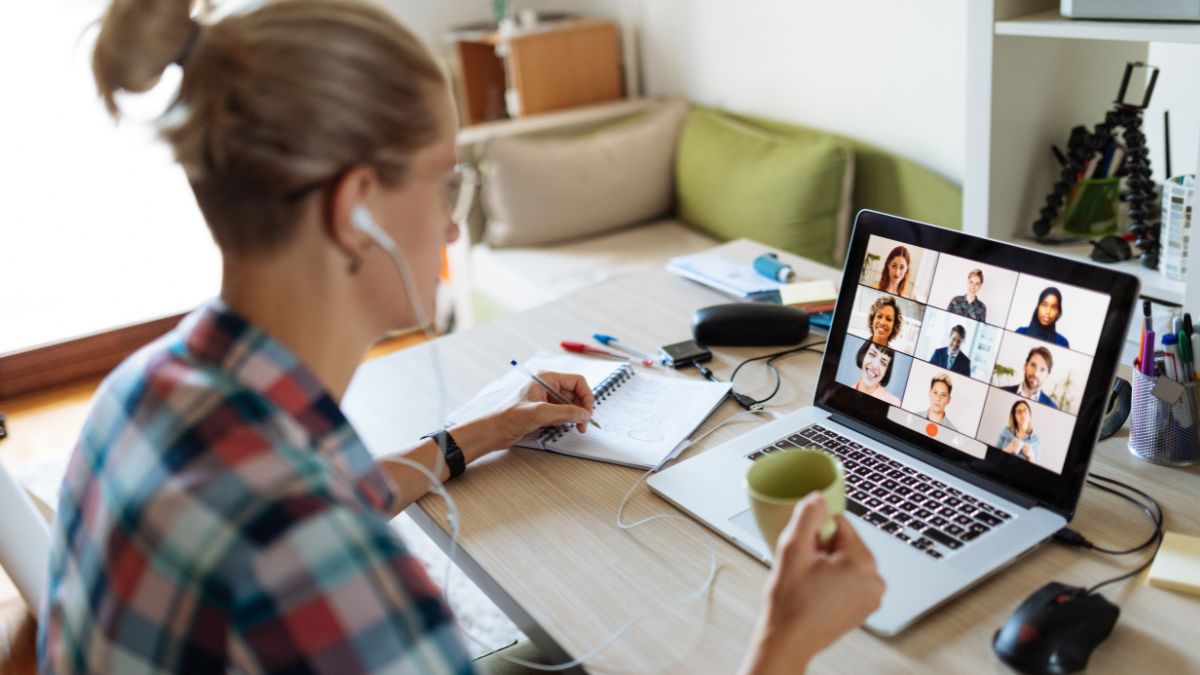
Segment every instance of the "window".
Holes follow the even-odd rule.
[[[163,110],[177,86],[179,71],[172,66],[152,93],[122,99],[128,116],[116,125],[98,100],[89,65],[95,30],[86,27],[102,13],[108,2],[85,0],[77,2],[7,2],[0,11],[0,56],[5,64],[3,79],[5,122],[0,128],[0,195],[0,356],[42,345],[185,312],[219,291],[220,260],[181,169],[173,162],[169,148],[157,140],[151,122]]]

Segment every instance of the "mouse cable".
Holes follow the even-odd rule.
[[[715,550],[711,545],[705,544],[709,560],[708,571],[702,584],[686,594],[662,604],[642,610],[620,626],[607,638],[582,656],[565,663],[550,665],[540,664],[504,654],[467,631],[460,623],[457,627],[458,632],[482,647],[489,648],[494,655],[509,663],[534,670],[551,672],[573,669],[592,660],[608,649],[630,629],[647,617],[670,610],[706,594],[714,582],[718,566]],[[635,491],[646,478],[671,460],[677,453],[673,452],[664,462],[641,475],[623,496],[616,514],[616,525],[622,530],[627,531],[657,520],[678,520],[689,524],[706,533],[706,529],[694,520],[674,514],[662,513],[649,516],[631,523],[624,522],[623,515],[626,506]],[[760,410],[740,412],[725,419],[696,438],[683,441],[677,450],[681,451],[705,438],[725,425],[754,416],[775,418],[774,412]]]
[[[1095,546],[1078,532],[1064,528],[1053,536],[1058,541],[1073,546],[1086,548],[1107,554],[1122,555],[1142,550],[1153,544],[1155,549],[1145,562],[1132,571],[1100,582],[1087,589],[1088,594],[1094,593],[1104,586],[1136,576],[1152,564],[1156,557],[1163,538],[1164,511],[1158,501],[1144,491],[1117,480],[1089,472],[1088,484],[1092,486],[1123,498],[1139,506],[1148,516],[1155,525],[1155,530],[1149,539],[1139,546],[1125,550],[1111,550]],[[1144,502],[1095,482],[1098,480],[1123,488],[1143,498]]]
[[[757,361],[766,360],[766,365],[775,376],[775,384],[770,394],[761,399],[756,400],[744,394],[730,390],[731,394],[738,403],[748,410],[752,411],[757,407],[759,408],[777,394],[781,386],[782,377],[774,363],[782,358],[803,352],[822,353],[824,348],[817,349],[827,341],[823,339],[805,345],[759,356],[744,360],[736,366],[730,376],[729,383],[733,384],[738,373],[744,366]]]

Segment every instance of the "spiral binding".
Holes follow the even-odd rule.
[[[628,380],[634,376],[635,372],[630,364],[623,364],[591,390],[595,399],[595,406],[599,406],[611,395],[613,391],[619,388]],[[569,431],[573,429],[573,425],[559,425],[561,426],[544,428],[538,436],[538,442],[544,447],[554,443]]]

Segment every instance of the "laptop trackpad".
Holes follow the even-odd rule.
[[[742,532],[738,538],[744,541],[748,544],[756,547],[762,550],[766,547],[765,541],[760,533],[752,510],[747,509],[729,519],[731,523],[738,527]]]

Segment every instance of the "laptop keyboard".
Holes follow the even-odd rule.
[[[912,467],[901,463],[817,424],[813,424],[772,444],[748,454],[748,459],[755,460],[769,453],[796,447],[819,447],[837,456],[842,463],[846,481],[846,510],[935,559],[941,559],[986,534],[1013,516],[995,506],[946,484]]]

